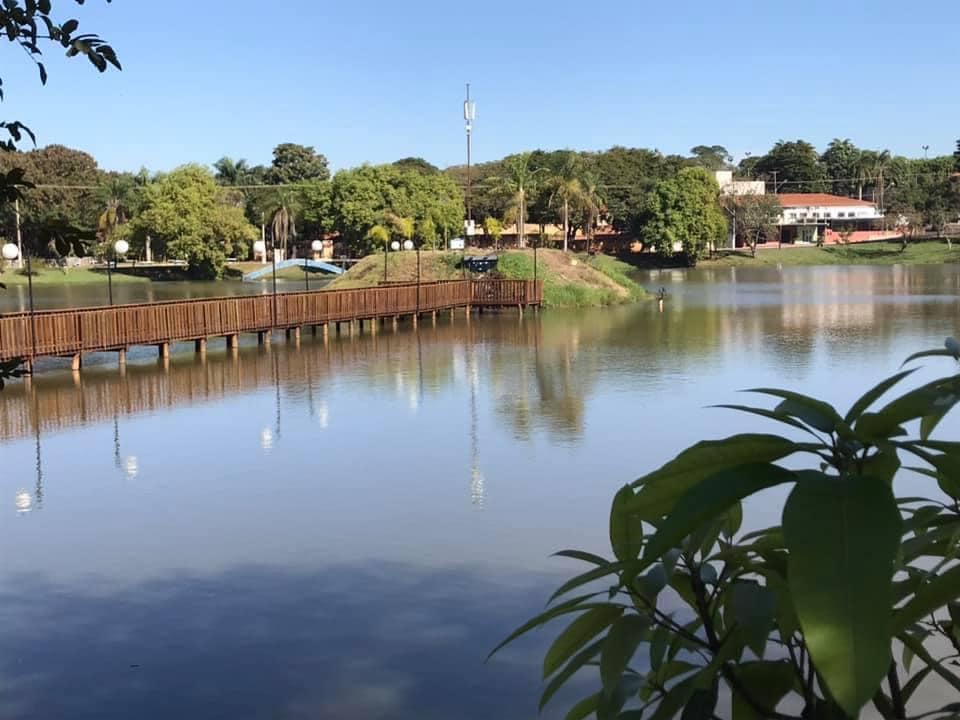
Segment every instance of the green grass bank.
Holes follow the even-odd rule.
[[[647,292],[627,275],[635,268],[629,264],[607,256],[589,256],[582,254],[564,253],[557,250],[539,250],[536,261],[536,277],[544,281],[544,305],[551,307],[587,307],[611,305],[636,301],[647,297]],[[338,289],[376,286],[386,278],[390,281],[415,281],[417,276],[417,261],[415,252],[398,252],[387,255],[385,272],[384,254],[374,254],[366,257],[347,272],[330,283],[327,288]],[[462,256],[459,252],[425,251],[421,253],[421,280],[426,281],[459,279],[463,274],[459,266]],[[497,275],[506,279],[533,279],[535,275],[534,255],[531,250],[512,250],[498,252]]]
[[[930,240],[908,244],[905,250],[900,242],[882,242],[822,247],[786,247],[779,249],[774,248],[758,250],[756,258],[751,257],[749,250],[726,253],[715,258],[701,260],[697,265],[704,267],[736,267],[759,266],[870,265],[887,265],[902,264],[906,265],[956,263],[960,262],[960,242],[955,241],[951,249],[945,241]]]

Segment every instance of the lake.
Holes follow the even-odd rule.
[[[558,628],[526,638],[485,664],[486,653],[509,631],[540,608],[557,585],[580,566],[549,555],[568,546],[606,554],[607,510],[615,490],[699,439],[768,428],[761,420],[704,406],[744,400],[737,389],[774,384],[825,397],[844,407],[914,351],[938,346],[958,329],[960,269],[946,266],[856,267],[667,271],[642,274],[643,285],[669,293],[661,313],[656,302],[606,309],[489,314],[371,336],[304,339],[299,348],[278,339],[267,349],[247,337],[235,357],[213,340],[204,361],[180,345],[165,368],[150,348],[131,352],[124,373],[111,355],[91,356],[76,378],[58,361],[26,385],[14,382],[0,396],[0,712],[2,718],[304,718],[531,719],[537,716],[541,654]],[[543,716],[559,717],[588,682],[559,695]],[[749,523],[777,520],[763,502],[747,506]],[[939,435],[957,437],[958,418],[949,416]]]

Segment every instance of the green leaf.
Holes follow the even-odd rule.
[[[596,568],[573,578],[564,583],[560,588],[553,593],[548,602],[552,602],[559,597],[573,589],[606,576],[617,573],[626,568],[624,563],[610,563]]]
[[[739,663],[735,671],[739,682],[752,699],[762,707],[772,711],[793,687],[795,679],[794,669],[788,661],[760,661]],[[732,690],[732,720],[764,720],[768,715],[759,715],[738,691]]]
[[[653,562],[667,551],[677,545],[697,528],[728,511],[732,505],[761,490],[796,479],[795,473],[775,465],[767,464],[751,464],[723,470],[709,476],[683,495],[676,504],[674,509],[662,523],[648,542],[643,555],[641,567]]]
[[[826,402],[794,392],[771,388],[754,388],[746,392],[760,393],[782,398],[782,401],[773,412],[779,414],[794,417],[812,427],[823,432],[835,432],[843,423],[842,419],[837,411]]]
[[[733,504],[727,512],[722,529],[722,533],[727,540],[731,540],[741,528],[743,520],[742,502],[738,502]]]
[[[810,432],[808,427],[794,418],[776,411],[763,408],[742,405],[730,404],[720,404],[709,407],[716,409],[727,409],[756,415],[788,425],[795,428]],[[814,437],[820,438],[814,434]]]
[[[638,675],[629,674],[621,676],[610,694],[601,693],[597,709],[597,720],[611,720],[620,712],[627,700],[637,695],[642,684],[642,679]]]
[[[943,415],[960,400],[960,375],[946,378],[940,378],[915,389],[890,402],[876,413],[866,413],[861,416],[856,425],[857,434],[868,439],[887,438],[904,423],[929,416]]]
[[[643,530],[641,516],[630,510],[630,505],[635,493],[631,486],[627,485],[620,489],[616,494],[613,501],[610,516],[609,531],[611,546],[618,560],[625,562],[636,559],[642,549],[643,543]]]
[[[658,594],[668,585],[668,577],[665,569],[662,564],[657,564],[650,568],[648,572],[635,578],[634,583],[635,589],[649,602],[655,606]]]
[[[611,563],[610,561],[600,556],[582,551],[569,549],[553,553],[557,557],[563,557],[580,560],[586,562],[599,566],[605,566]]]
[[[699,675],[693,675],[670,688],[660,701],[656,710],[649,720],[671,720],[680,710],[697,689],[696,685]]]
[[[731,620],[736,623],[746,644],[758,658],[762,659],[768,642],[769,635],[774,626],[776,618],[776,596],[772,590],[751,581],[735,582],[730,590],[730,617],[727,621],[728,626],[732,625]]]
[[[915,372],[916,368],[909,370],[900,372],[882,381],[862,396],[853,404],[845,417],[845,422],[850,423],[854,422],[862,413],[894,386],[909,375]]]
[[[621,616],[624,610],[623,606],[605,605],[590,609],[571,623],[555,640],[547,652],[543,664],[543,675],[546,679],[555,672],[574,654]]]
[[[631,503],[634,509],[644,520],[656,521],[669,512],[680,497],[703,480],[723,470],[747,464],[772,462],[797,452],[799,447],[796,443],[780,436],[765,434],[740,434],[720,440],[700,442],[683,451],[674,459],[655,471],[634,482],[633,486],[639,489]]]
[[[604,639],[599,639],[574,656],[567,665],[550,680],[541,697],[539,704],[539,711],[541,711],[560,688],[580,669],[600,652],[604,643]]]
[[[582,720],[596,711],[601,695],[597,693],[578,702],[565,716],[565,720]]]
[[[842,479],[807,472],[795,486],[788,499],[783,512],[783,524],[789,556],[789,587],[811,657],[837,703],[851,716],[856,716],[863,704],[870,700],[886,673],[890,662],[890,644],[893,564],[898,549],[902,523],[890,486],[876,479],[859,477]]]
[[[614,622],[603,645],[600,663],[600,674],[605,694],[611,692],[617,682],[629,664],[639,645],[646,635],[649,629],[649,622],[645,617],[630,613],[622,616]]]
[[[928,357],[947,357],[956,359],[956,353],[949,349],[939,349],[935,350],[931,350],[915,353],[909,356],[903,363],[905,365],[917,359]]]
[[[909,679],[909,681],[903,686],[901,693],[902,693],[903,702],[906,704],[924,680],[932,671],[932,667],[928,666]]]
[[[949,570],[935,577],[929,582],[922,585],[916,592],[911,600],[894,613],[894,633],[900,634],[916,622],[936,611],[942,609],[950,602],[960,597],[960,566],[955,566]]]
[[[681,720],[708,720],[713,717],[717,701],[717,685],[715,681],[711,688],[703,689],[697,689],[686,702],[681,716]]]
[[[650,642],[649,657],[652,670],[656,671],[660,669],[669,644],[671,632],[665,625],[658,625],[654,630]]]
[[[583,611],[588,609],[605,606],[605,603],[582,604],[587,600],[603,593],[593,592],[576,597],[555,606],[538,615],[525,623],[515,630],[492,650],[487,657],[487,661],[501,649],[514,640],[535,628],[560,615]]]

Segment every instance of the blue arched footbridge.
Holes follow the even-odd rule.
[[[311,273],[326,273],[338,275],[344,272],[343,268],[324,261],[298,258],[281,261],[276,264],[276,269],[280,270],[291,267],[300,267]],[[243,281],[249,281],[256,280],[271,274],[273,270],[272,264],[266,264],[262,268],[243,275]]]

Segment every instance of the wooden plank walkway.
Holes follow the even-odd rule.
[[[198,353],[205,350],[208,338],[225,337],[228,347],[237,347],[239,333],[258,333],[261,342],[269,342],[270,332],[280,329],[298,334],[303,326],[322,327],[325,336],[331,323],[339,331],[341,323],[359,324],[361,331],[365,321],[375,333],[379,319],[410,316],[415,324],[421,315],[462,308],[468,312],[473,308],[538,306],[542,303],[543,281],[511,280],[458,280],[426,283],[391,284],[372,288],[289,293],[98,307],[0,315],[0,360],[21,358],[29,362],[40,357],[72,357],[74,369],[79,370],[82,354],[117,350],[123,362],[127,348],[138,345],[156,345],[164,358],[173,342],[195,341]]]

